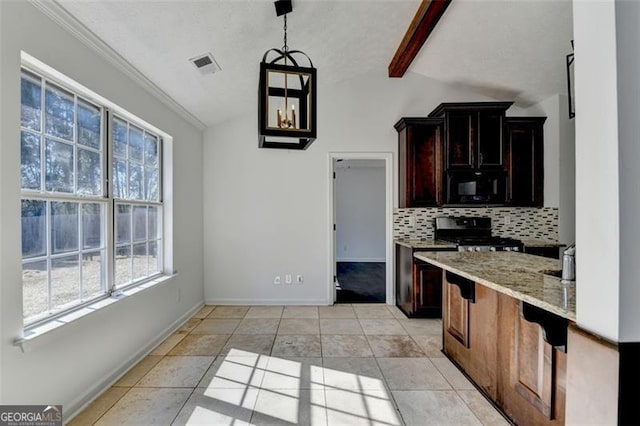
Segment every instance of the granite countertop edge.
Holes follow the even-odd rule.
[[[538,307],[562,317],[575,322],[576,318],[575,309],[565,309],[557,304],[532,294],[534,291],[528,292],[511,288],[507,285],[502,285],[494,282],[488,277],[479,276],[433,258],[436,253],[424,252],[416,252],[414,257],[465,278],[473,281],[499,292]],[[551,277],[546,277],[540,272],[530,270],[524,272],[539,280],[543,276],[545,280],[549,283],[557,284],[557,289],[562,289],[562,285],[559,279]],[[513,255],[530,256],[532,255],[518,254]],[[575,294],[575,283],[573,286],[573,294]],[[467,253],[458,254],[463,256]],[[575,300],[575,295],[572,299]]]
[[[433,239],[395,239],[394,242],[405,247],[416,249],[427,249],[431,248],[440,249],[448,248],[455,249],[457,248],[457,244],[448,242],[437,241]]]

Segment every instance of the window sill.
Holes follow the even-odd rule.
[[[64,315],[25,330],[23,336],[15,339],[13,345],[19,347],[24,352],[28,352],[40,342],[44,336],[48,336],[52,332],[100,310],[119,301],[146,290],[171,280],[178,274],[174,273],[170,275],[163,275],[122,291],[109,297],[97,301],[89,305]]]

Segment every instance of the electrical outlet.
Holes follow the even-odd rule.
[[[275,276],[273,282],[274,285],[280,285],[281,283],[281,276]]]
[[[303,275],[300,274],[296,276],[296,282],[299,284],[303,284],[304,280],[304,279]]]
[[[510,224],[511,222],[511,217],[509,216],[505,216],[504,219],[504,224]]]
[[[345,244],[343,247],[343,251],[347,252],[345,251],[347,251],[347,247]]]
[[[286,274],[285,277],[285,284],[292,284],[292,275],[290,274]]]
[[[416,216],[413,215],[409,217],[409,227],[415,227],[416,223]]]

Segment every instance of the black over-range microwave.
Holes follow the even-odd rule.
[[[505,204],[506,198],[506,172],[502,170],[476,170],[451,170],[447,171],[446,197],[446,204],[477,204],[481,205],[492,204]]]

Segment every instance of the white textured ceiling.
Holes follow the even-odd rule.
[[[462,0],[453,0],[432,34],[412,64],[409,70],[438,80],[454,84],[496,99],[508,101],[513,100],[521,107],[526,107],[557,93],[567,93],[566,67],[566,55],[571,52],[572,28],[572,2],[568,0]]]
[[[57,0],[64,8],[162,90],[205,124],[211,126],[255,109],[259,63],[266,49],[282,46],[282,17],[276,17],[272,0],[171,0],[167,1]],[[562,0],[522,1],[453,0],[447,11],[409,70],[435,79],[460,85],[497,99],[518,101],[525,106],[558,92],[565,92],[564,56],[569,50],[571,35],[571,3]],[[288,19],[290,48],[306,51],[318,69],[319,82],[329,84],[367,72],[384,72],[419,5],[419,0],[294,0],[294,9]],[[219,73],[202,76],[187,59],[207,52],[212,53],[223,70]]]
[[[233,118],[244,111],[256,109],[259,64],[266,50],[283,46],[283,18],[276,16],[272,0],[233,1],[229,0],[171,1],[82,1],[58,0],[63,7],[171,97],[208,126]],[[350,1],[294,0],[294,11],[288,15],[288,44],[290,48],[302,50],[309,55],[318,71],[318,80],[325,84],[377,69],[385,70],[419,4],[419,0]],[[202,76],[187,59],[206,52],[211,52],[222,69],[220,73]]]

